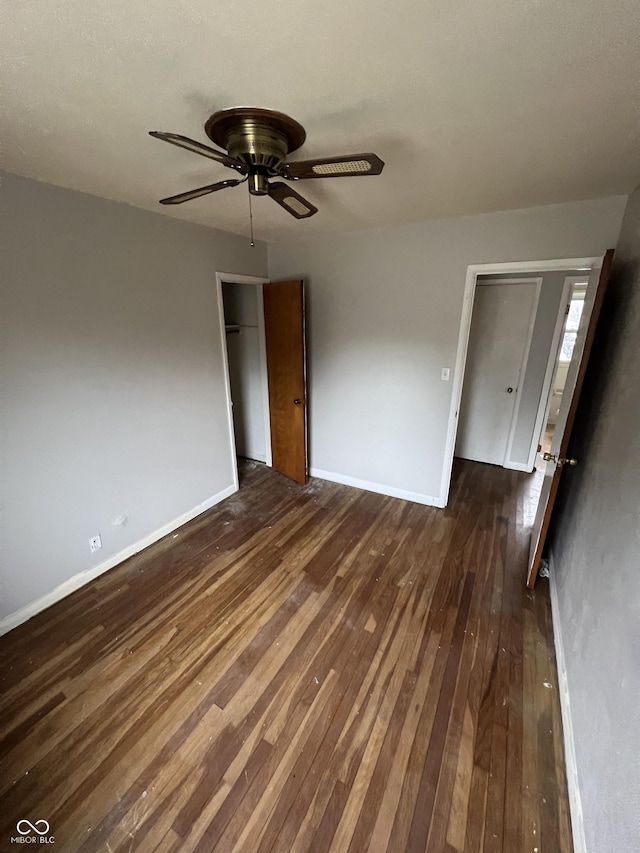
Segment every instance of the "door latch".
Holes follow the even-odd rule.
[[[561,467],[565,465],[574,466],[578,464],[578,460],[574,458],[566,457],[559,457],[555,454],[552,454],[546,451],[543,455],[543,460],[555,462],[558,467]]]

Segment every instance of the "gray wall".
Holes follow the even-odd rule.
[[[558,599],[558,619],[564,651],[588,853],[631,852],[640,848],[640,557],[640,186],[629,200],[616,253],[611,281],[569,451],[580,463],[563,475],[558,509],[551,540]]]
[[[232,485],[233,479],[215,279],[216,270],[264,276],[267,267],[264,243],[251,250],[247,240],[113,202],[5,174],[2,179],[2,330],[3,348],[2,451],[3,513],[0,616],[11,614],[49,592],[69,578],[110,558]],[[100,532],[104,549],[90,556],[88,538]],[[120,515],[128,517],[125,526],[113,524]]]
[[[595,256],[616,243],[626,198],[613,198],[397,226],[355,233],[304,239],[303,222],[298,239],[268,246],[270,278],[274,279],[301,276],[307,280],[310,415],[310,462],[313,469],[430,497],[439,497],[453,381],[440,381],[441,367],[454,365],[468,264]]]

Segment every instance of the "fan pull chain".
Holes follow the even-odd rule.
[[[252,209],[252,204],[251,193],[249,191],[249,202],[250,224],[250,247],[254,247],[255,243],[254,242],[253,226]]]

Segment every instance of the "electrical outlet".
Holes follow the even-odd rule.
[[[449,381],[450,375],[450,368],[444,366],[441,370],[441,380],[444,381]]]
[[[102,548],[101,536],[99,534],[89,539],[90,551],[92,553],[94,553]]]

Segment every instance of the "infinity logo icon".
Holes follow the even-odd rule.
[[[16,824],[16,829],[22,836],[27,835],[33,831],[39,835],[44,836],[49,832],[50,826],[48,822],[43,819],[37,820],[34,824],[27,820],[23,819]],[[45,828],[40,829],[41,825]]]

